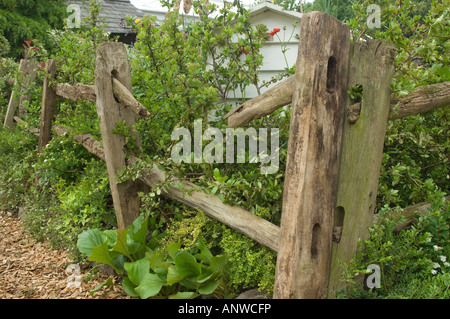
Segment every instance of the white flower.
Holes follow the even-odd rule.
[[[448,267],[449,265],[450,267],[450,263],[446,262],[444,262],[444,265]]]
[[[440,268],[440,265],[438,263],[434,263],[433,268],[435,269]]]
[[[438,247],[440,246],[435,245],[434,244],[433,248],[436,252],[437,251],[442,248]]]
[[[441,254],[440,259],[442,262],[446,262],[446,256],[442,256]]]
[[[432,271],[431,269],[431,273],[434,275],[438,274],[437,273],[437,271],[433,269]]]

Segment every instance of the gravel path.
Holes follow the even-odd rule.
[[[102,288],[91,296],[90,291],[109,278],[106,274],[92,274],[90,268],[84,269],[73,263],[68,256],[68,252],[61,250],[54,250],[46,243],[37,242],[23,230],[19,219],[13,217],[11,213],[0,212],[0,299],[91,299],[123,299],[128,297],[120,285],[108,286]],[[115,283],[118,278],[113,277]]]

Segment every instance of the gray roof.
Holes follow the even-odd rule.
[[[127,33],[131,31],[131,28],[126,27],[126,24],[123,23],[123,19],[127,16],[134,18],[142,18],[145,13],[141,10],[136,7],[128,0],[101,0],[101,12],[99,16],[101,23],[106,23],[105,31],[113,33]],[[82,21],[88,14],[88,1],[78,0],[67,0],[67,3],[72,4],[76,4],[80,5],[81,11],[81,17]]]

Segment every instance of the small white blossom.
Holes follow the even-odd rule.
[[[448,267],[449,265],[450,267],[450,263],[446,262],[444,262],[444,265]]]
[[[442,248],[438,247],[440,246],[435,245],[434,244],[433,248],[436,252],[437,251]]]
[[[434,269],[430,271],[432,272],[431,273],[434,275],[438,274],[436,273],[438,272]]]
[[[433,268],[435,269],[440,268],[440,265],[438,263],[434,263]]]
[[[446,262],[446,256],[442,256],[441,254],[440,259],[442,262]]]

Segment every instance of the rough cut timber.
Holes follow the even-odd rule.
[[[361,109],[357,121],[353,124],[347,120],[344,123],[341,157],[340,164],[337,209],[334,223],[335,227],[342,227],[342,233],[339,243],[333,242],[332,258],[328,290],[328,297],[333,298],[336,292],[344,287],[341,278],[342,270],[341,263],[349,262],[356,253],[358,246],[358,238],[366,238],[369,228],[373,221],[383,150],[386,126],[390,107],[390,87],[394,70],[395,49],[393,45],[388,42],[374,40],[363,43],[352,44],[350,54],[348,88],[362,84]],[[347,110],[354,102],[347,98],[346,104]]]
[[[233,109],[223,118],[228,120],[228,127],[238,127],[246,124],[253,120],[270,114],[276,110],[291,103],[294,88],[293,75],[257,97],[252,99]],[[419,87],[404,97],[395,100],[391,98],[389,120],[394,120],[421,113],[424,113],[438,108],[445,107],[450,105],[450,82],[443,82]]]
[[[51,135],[52,121],[57,111],[57,98],[55,90],[50,86],[50,82],[55,76],[57,69],[56,64],[56,60],[52,59],[46,60],[45,70],[49,77],[45,77],[43,81],[43,89],[41,109],[41,114],[40,133],[38,145],[38,151],[41,152],[41,149],[46,146],[51,139]]]
[[[117,102],[114,96],[112,76],[114,77],[127,88],[128,91],[132,91],[130,70],[126,48],[123,43],[103,43],[97,48],[95,79],[95,88],[97,111],[98,114],[105,158],[111,190],[118,226],[120,228],[124,228],[129,225],[139,216],[140,210],[140,201],[138,193],[148,191],[148,187],[139,181],[128,181],[121,183],[117,183],[116,179],[118,172],[126,166],[124,148],[126,145],[126,137],[120,134],[114,134],[113,130],[117,128],[117,123],[124,123],[128,126],[130,134],[134,135],[136,147],[140,147],[140,139],[138,135],[132,131],[132,127],[135,123],[136,119],[136,115],[128,108],[124,104]]]
[[[19,64],[20,78],[20,84],[16,81],[12,92],[10,98],[4,122],[4,127],[14,128],[14,117],[17,109],[19,108],[18,116],[23,115],[24,111],[22,106],[23,102],[30,99],[30,94],[24,95],[24,90],[35,80],[36,74],[35,68],[36,70],[37,65],[31,60],[22,59]]]
[[[94,102],[96,102],[95,90],[93,85],[79,84],[74,84],[73,86],[69,84],[65,83],[58,83],[56,86],[56,93],[57,95],[73,101],[84,100],[88,100]]]
[[[302,19],[295,78],[295,89],[293,95],[287,159],[283,199],[280,235],[274,290],[274,298],[290,299],[295,298],[321,298],[326,296],[331,253],[334,213],[336,206],[340,154],[347,83],[350,30],[348,26],[330,15],[319,12],[311,12],[304,15]]]

